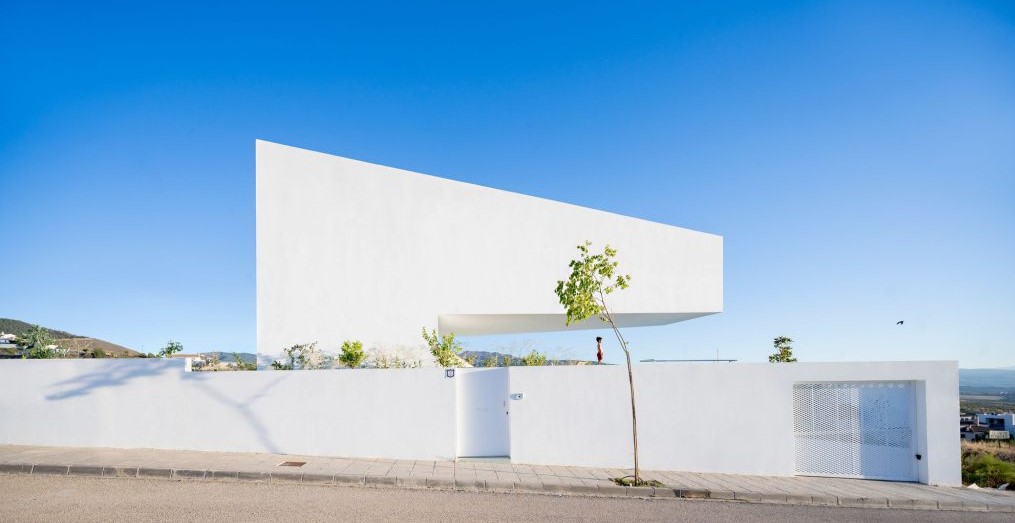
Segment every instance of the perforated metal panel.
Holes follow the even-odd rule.
[[[796,473],[800,475],[846,477],[909,481],[917,481],[916,461],[913,445],[914,405],[911,382],[822,382],[795,384],[793,393]]]

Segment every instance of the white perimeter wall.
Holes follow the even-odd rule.
[[[439,460],[455,457],[455,384],[441,369],[263,372],[184,372],[184,360],[9,360],[0,362],[0,444],[178,449]]]
[[[269,372],[183,372],[183,360],[137,360],[17,360],[0,362],[0,444],[184,449],[435,460],[453,459],[458,448],[456,378],[445,378],[443,368]],[[688,364],[635,364],[642,468],[653,469],[786,476],[794,474],[792,387],[796,381],[915,381],[917,452],[921,453],[920,482],[944,485],[960,485],[960,458],[957,431],[958,379],[957,362],[910,362],[902,363]],[[627,468],[631,466],[629,407],[625,367],[619,366],[510,367],[508,393],[524,393],[524,399],[508,401],[511,460],[518,463]],[[491,406],[500,408],[504,398],[491,398]],[[459,375],[483,370],[458,369]]]
[[[648,469],[782,476],[794,475],[794,453],[792,385],[798,381],[915,381],[917,450],[924,458],[919,462],[921,483],[960,485],[960,453],[957,433],[958,407],[958,374],[956,362],[895,362],[891,363],[697,364],[643,364],[634,366],[641,466]],[[625,366],[593,366],[585,367],[511,367],[510,393],[524,393],[525,399],[510,401],[511,459],[520,463],[628,468],[632,465],[630,408]]]

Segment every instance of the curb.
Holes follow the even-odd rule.
[[[775,504],[923,510],[1015,513],[1015,505],[1010,505],[944,500],[877,498],[860,498],[847,496],[815,495],[679,488],[627,487],[616,485],[595,485],[484,480],[457,480],[448,477],[380,476],[286,472],[262,472],[130,467],[88,466],[16,463],[0,463],[0,475],[51,475],[87,477],[159,479],[274,484],[306,484],[336,486],[360,486],[482,492],[541,494],[619,498],[637,498],[700,499]]]

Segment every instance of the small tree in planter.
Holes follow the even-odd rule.
[[[460,343],[456,341],[454,333],[444,336],[439,336],[435,328],[432,332],[427,332],[425,326],[422,330],[422,335],[428,346],[431,353],[439,366],[445,368],[454,367],[458,365],[463,361],[460,355],[463,349]]]
[[[773,339],[773,346],[777,351],[775,353],[769,356],[769,362],[785,362],[789,363],[798,361],[793,355],[791,343],[794,343],[790,337],[780,336]]]
[[[582,245],[578,245],[579,257],[568,264],[572,271],[567,280],[558,281],[555,291],[560,302],[566,312],[566,325],[577,323],[596,317],[610,326],[625,354],[628,374],[632,416],[632,432],[634,467],[634,478],[633,485],[641,485],[645,484],[640,477],[635,396],[630,354],[626,341],[619,330],[604,298],[616,290],[627,289],[631,276],[616,274],[618,262],[614,260],[617,251],[606,245],[602,253],[594,254],[590,253],[591,243],[587,241]]]
[[[341,347],[341,353],[339,357],[340,364],[350,368],[355,368],[360,366],[366,358],[366,354],[364,353],[362,343],[358,341],[344,341]]]
[[[521,360],[524,366],[542,366],[546,365],[547,358],[546,355],[534,349],[526,355],[521,358]]]

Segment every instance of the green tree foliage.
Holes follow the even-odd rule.
[[[797,358],[793,357],[791,343],[793,343],[793,339],[783,336],[774,338],[773,345],[776,351],[775,353],[769,356],[769,362],[797,362]]]
[[[257,366],[256,362],[244,362],[240,354],[234,351],[232,354],[237,370],[246,371],[257,371]]]
[[[359,341],[348,341],[348,340],[342,343],[339,359],[340,363],[345,366],[351,368],[355,368],[360,366],[366,358],[362,343]]]
[[[454,333],[440,337],[435,329],[428,333],[425,326],[422,331],[422,335],[437,363],[441,367],[447,368],[459,365],[462,360],[460,354],[463,350],[461,344],[455,340]]]
[[[106,358],[107,356],[104,350],[101,348],[96,347],[92,352],[92,357],[95,358]]]
[[[170,340],[168,341],[166,346],[161,349],[156,357],[171,358],[173,354],[179,353],[183,351],[183,346],[181,343]]]
[[[514,364],[514,360],[513,356],[509,355],[503,355],[500,366],[507,367],[513,366]]]
[[[28,331],[18,338],[18,344],[22,350],[22,357],[28,359],[43,359],[54,358],[56,355],[56,351],[49,347],[53,344],[53,339],[48,330],[43,328],[38,325],[33,325]]]
[[[567,280],[558,280],[555,292],[566,313],[566,325],[577,323],[596,317],[611,327],[625,355],[627,364],[632,416],[632,433],[634,464],[634,485],[641,485],[639,462],[635,392],[630,354],[626,341],[617,327],[606,301],[606,297],[615,291],[626,289],[629,285],[631,276],[617,273],[618,262],[613,260],[618,252],[607,244],[602,253],[594,253],[590,251],[591,243],[587,241],[583,244],[577,246],[579,257],[568,262],[571,272]]]
[[[496,367],[498,364],[498,358],[495,356],[488,356],[483,362],[483,367],[491,368],[492,367]]]
[[[525,366],[542,366],[546,365],[547,359],[546,355],[534,349],[527,354],[521,358],[522,364]]]

